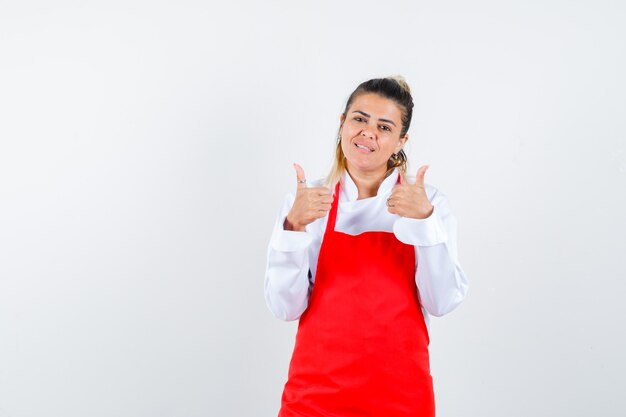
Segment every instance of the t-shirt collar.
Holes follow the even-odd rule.
[[[348,201],[354,201],[358,199],[358,189],[356,185],[351,177],[346,170],[343,175],[342,186],[342,192],[344,192],[346,197]],[[397,181],[398,171],[395,167],[393,171],[387,178],[384,179],[379,188],[377,195],[386,195],[395,185]]]

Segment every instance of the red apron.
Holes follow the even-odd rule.
[[[415,254],[413,246],[402,243],[390,232],[365,232],[355,236],[335,231],[340,186],[338,182],[319,254],[316,277],[307,308],[300,318],[293,355],[289,367],[288,379],[283,392],[279,417],[409,417],[435,417],[434,396],[428,350],[429,336],[421,309],[415,279]]]

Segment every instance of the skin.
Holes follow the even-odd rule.
[[[346,159],[347,171],[357,186],[359,199],[369,198],[377,195],[380,184],[384,181],[387,170],[387,162],[392,154],[399,152],[408,140],[408,134],[400,137],[402,111],[394,101],[375,94],[368,93],[358,96],[344,115],[340,114],[340,132],[342,149]],[[299,182],[294,203],[284,223],[284,230],[304,231],[306,225],[326,215],[330,209],[333,198],[331,191],[326,187],[307,187],[305,183]],[[403,217],[422,219],[429,217],[434,209],[428,200],[424,185],[424,178],[428,165],[419,167],[415,183],[411,184],[402,176],[400,184],[395,185],[387,202],[389,212]],[[305,181],[304,170],[297,164],[293,164],[298,181]]]

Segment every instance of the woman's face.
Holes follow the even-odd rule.
[[[347,111],[346,116],[340,115],[341,127],[340,133],[342,149],[347,161],[348,171],[352,173],[359,171],[363,173],[384,175],[387,170],[387,162],[392,154],[399,152],[408,138],[408,134],[400,138],[402,112],[398,106],[391,100],[372,93],[358,95]]]

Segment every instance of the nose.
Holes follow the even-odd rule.
[[[369,127],[365,128],[364,129],[361,134],[361,135],[366,137],[369,138],[374,138],[374,134],[370,131]]]

